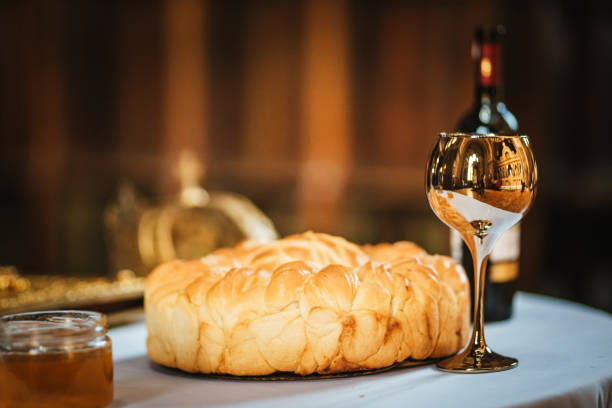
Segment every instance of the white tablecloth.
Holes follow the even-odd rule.
[[[488,374],[454,374],[441,372],[432,365],[416,368],[392,370],[388,372],[360,377],[302,381],[236,381],[210,378],[156,370],[147,358],[145,348],[146,328],[142,322],[110,330],[113,347],[115,370],[115,398],[112,407],[196,407],[220,406],[253,407],[362,407],[369,406],[392,407],[503,407],[507,406],[552,407],[612,407],[612,315],[573,303],[531,294],[519,293],[516,299],[514,317],[508,321],[486,324],[485,331],[487,342],[493,350],[519,359],[518,369]]]

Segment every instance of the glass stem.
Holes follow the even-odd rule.
[[[472,337],[470,341],[470,345],[475,354],[483,355],[486,351],[487,346],[486,345],[484,335],[484,292],[486,265],[489,257],[489,254],[482,256],[478,248],[474,248],[472,255],[474,266],[474,278],[475,290],[473,314],[473,328]]]

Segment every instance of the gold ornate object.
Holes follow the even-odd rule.
[[[245,239],[268,241],[277,239],[278,235],[271,220],[247,198],[235,193],[219,191],[208,191],[200,186],[199,180],[204,172],[203,166],[192,152],[186,151],[181,155],[177,168],[177,173],[181,186],[178,197],[152,204],[139,197],[132,186],[124,183],[120,188],[117,202],[107,208],[104,219],[107,232],[111,267],[114,271],[126,268],[133,270],[140,276],[145,276],[156,266],[163,262],[175,259],[191,259],[204,256],[216,249],[233,245]]]
[[[144,278],[152,268],[165,261],[180,258],[194,258],[205,255],[220,247],[231,246],[246,238],[260,240],[273,240],[277,238],[277,233],[271,221],[248,199],[238,194],[226,192],[208,192],[198,185],[198,181],[204,170],[193,154],[186,152],[181,157],[178,168],[178,175],[181,182],[180,196],[164,202],[152,203],[139,194],[130,182],[124,181],[120,186],[117,200],[106,208],[104,217],[111,268],[111,277],[99,277],[89,278],[54,275],[20,275],[13,266],[0,266],[0,315],[38,310],[85,308],[105,312],[111,312],[141,305],[144,289]]]
[[[529,209],[535,197],[537,182],[537,168],[527,136],[503,136],[492,134],[441,133],[434,144],[426,169],[426,193],[432,210],[441,220],[460,234],[471,252],[474,264],[475,297],[474,302],[473,332],[467,347],[457,355],[436,363],[438,367],[445,371],[460,373],[477,373],[492,372],[510,369],[518,366],[518,360],[495,353],[487,346],[484,336],[483,302],[484,296],[484,273],[489,255],[500,235],[522,219]]]
[[[13,267],[10,278],[19,283],[20,290],[13,290],[11,285],[0,288],[0,315],[24,312],[36,310],[69,309],[86,307],[90,309],[110,308],[110,305],[138,301],[142,299],[144,288],[144,278],[135,276],[132,271],[121,271],[115,280],[104,278],[92,278],[88,279],[55,275],[42,275],[20,276]],[[0,275],[0,281],[5,282],[6,275],[3,271]]]
[[[19,276],[16,268],[12,266],[0,266],[0,294],[9,293],[18,293],[23,292],[30,288],[30,284],[29,280]]]

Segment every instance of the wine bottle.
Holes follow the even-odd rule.
[[[457,130],[461,132],[475,133],[518,134],[518,121],[505,105],[503,97],[502,68],[502,40],[505,34],[505,28],[499,25],[477,27],[472,45],[472,56],[475,67],[475,98],[472,108],[458,121]],[[489,258],[485,272],[485,300],[484,315],[485,321],[496,321],[508,319],[512,314],[512,307],[519,271],[520,243],[520,225],[517,224],[502,235],[497,242]],[[471,291],[474,297],[473,270],[472,256],[457,231],[451,230],[451,256],[463,265],[470,280]]]

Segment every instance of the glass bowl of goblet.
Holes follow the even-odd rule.
[[[537,191],[537,168],[528,136],[466,133],[440,133],[433,145],[426,169],[426,193],[430,206],[439,219],[459,233],[470,251],[474,265],[474,284],[473,331],[467,347],[458,354],[437,363],[440,369],[451,372],[472,373],[492,372],[510,369],[518,366],[518,360],[495,353],[486,345],[484,333],[483,303],[486,262],[498,238],[507,230],[523,218],[531,206]]]

